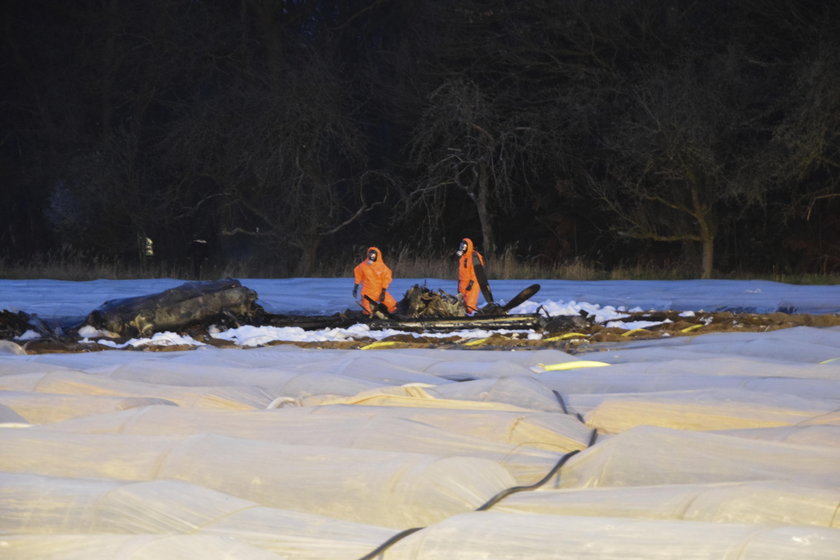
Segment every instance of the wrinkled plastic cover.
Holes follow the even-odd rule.
[[[307,560],[362,557],[404,529],[419,528],[379,556],[386,559],[561,558],[645,558],[834,559],[840,549],[840,359],[840,329],[800,329],[654,340],[600,348],[584,356],[553,350],[500,352],[475,350],[313,350],[287,345],[246,350],[206,348],[187,352],[103,352],[83,354],[0,355],[0,557],[34,559],[301,558]],[[610,366],[553,371],[545,365],[596,359]]]

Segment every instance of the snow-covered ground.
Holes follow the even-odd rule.
[[[28,559],[195,558],[360,559],[406,529],[419,528],[373,559],[567,558],[644,558],[835,559],[840,541],[840,329],[802,327],[762,333],[725,333],[631,342],[573,356],[558,350],[506,351],[418,349],[321,350],[285,345],[236,349],[206,347],[176,352],[141,351],[22,355],[0,341],[0,557]],[[540,293],[517,311],[528,312],[541,305],[554,314],[597,313],[601,321],[633,309],[840,312],[840,286],[793,286],[761,281],[611,282],[543,281]],[[82,317],[106,300],[158,292],[182,283],[174,279],[88,282],[0,281],[0,309],[21,310],[47,319]],[[275,313],[333,313],[352,306],[351,279],[241,280]],[[530,281],[495,281],[492,289],[499,300],[507,300]],[[427,280],[428,287],[454,292],[453,281]],[[391,291],[397,297],[418,280],[398,280]]]
[[[550,311],[574,314],[580,309],[623,308],[719,311],[726,310],[761,313],[780,311],[804,313],[835,313],[840,311],[840,286],[800,286],[760,280],[614,281],[516,280],[492,280],[491,285],[495,297],[501,302],[507,301],[528,285],[537,281],[542,287],[532,302],[518,308],[513,312],[530,312],[539,304],[545,305]],[[103,280],[76,282],[37,279],[33,280],[0,280],[0,309],[21,310],[47,317],[83,316],[107,300],[159,292],[184,282],[176,279],[132,280]],[[352,297],[353,279],[294,278],[290,279],[246,279],[240,283],[258,292],[260,304],[268,311],[276,313],[329,314],[356,307]],[[413,285],[420,284],[434,290],[440,289],[456,294],[455,280],[437,279],[395,279],[389,291],[398,299]]]
[[[552,315],[576,315],[582,310],[593,316],[598,323],[620,318],[625,311],[654,310],[707,311],[825,313],[840,313],[840,286],[796,286],[765,281],[609,281],[589,282],[554,280],[543,280],[535,297],[514,309],[511,313],[532,313],[540,308]],[[108,300],[156,293],[179,285],[184,281],[173,279],[149,280],[100,280],[88,282],[71,282],[48,280],[0,280],[0,309],[27,312],[48,320],[83,317]],[[241,279],[242,284],[256,291],[259,297],[258,301],[268,312],[290,314],[330,314],[349,309],[359,309],[352,298],[352,279],[329,279],[298,278],[294,279]],[[398,331],[372,331],[362,324],[347,329],[330,329],[304,332],[301,328],[249,327],[214,333],[219,338],[232,340],[243,346],[263,345],[278,340],[303,342],[370,338],[379,339],[394,335]],[[418,284],[456,294],[455,281],[438,279],[398,279],[392,284],[391,291],[399,300],[411,286]],[[492,281],[494,296],[503,304],[532,282],[519,280]],[[132,340],[120,346],[190,344],[196,341],[171,333],[159,333],[150,338]],[[81,330],[82,336],[114,346],[93,329]],[[488,332],[475,331],[456,333],[463,338],[484,338]]]

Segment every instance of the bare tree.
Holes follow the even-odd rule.
[[[283,75],[240,82],[213,100],[197,107],[181,124],[171,139],[171,149],[191,168],[186,173],[207,177],[216,192],[202,192],[200,200],[215,194],[224,236],[244,235],[258,240],[271,247],[276,257],[293,252],[297,260],[295,274],[306,275],[313,271],[322,239],[337,233],[383,202],[390,184],[387,174],[366,169],[367,144],[359,123],[354,121],[351,101],[340,78],[313,52],[305,59],[279,69]]]
[[[529,143],[536,133],[534,128],[516,119],[518,115],[500,107],[499,100],[492,98],[473,81],[452,77],[434,91],[429,99],[429,105],[416,128],[411,146],[411,163],[419,169],[421,178],[410,189],[406,198],[407,209],[423,206],[429,225],[435,225],[449,189],[457,189],[466,194],[481,225],[484,251],[494,252],[496,243],[495,222],[513,202],[517,187],[517,180],[523,179],[517,167],[525,158]]]
[[[789,107],[786,117],[774,132],[774,140],[783,150],[773,152],[775,158],[771,163],[782,181],[798,183],[799,198],[792,205],[809,218],[815,206],[840,198],[840,44],[835,39],[824,37],[814,45],[814,55],[800,64],[795,88],[791,91]]]
[[[157,0],[145,6],[113,0],[90,7],[75,23],[82,38],[71,70],[62,71],[74,74],[75,86],[70,92],[61,83],[66,100],[51,102],[55,121],[74,124],[74,129],[64,131],[75,143],[57,166],[45,215],[63,245],[107,255],[133,255],[137,236],[171,231],[171,216],[176,198],[160,171],[155,145],[159,138],[162,114],[167,113],[166,103],[181,90],[184,68],[193,60],[183,53],[195,49],[195,42],[185,38],[178,46],[171,39],[179,28],[179,2],[175,0]]]
[[[714,268],[715,241],[722,220],[727,220],[728,203],[760,196],[760,191],[766,187],[755,156],[761,149],[743,133],[746,113],[739,104],[750,101],[738,87],[737,52],[705,60],[697,56],[690,56],[674,69],[661,69],[631,89],[626,113],[619,118],[605,142],[607,150],[603,158],[604,178],[591,177],[590,187],[617,219],[615,229],[620,234],[634,238],[668,242],[698,242],[702,245],[701,277],[710,278]]]
[[[164,231],[173,212],[174,200],[170,193],[164,192],[164,185],[140,144],[141,135],[136,127],[126,127],[120,130],[112,130],[108,137],[98,142],[95,149],[79,152],[64,169],[63,178],[53,189],[45,213],[62,245],[93,254],[103,254],[131,258],[136,256],[138,236],[155,236],[156,232]]]

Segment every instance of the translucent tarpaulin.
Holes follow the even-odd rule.
[[[137,397],[100,396],[65,394],[31,393],[8,391],[0,391],[0,404],[10,409],[30,423],[34,424],[60,422],[69,419],[103,413],[153,405],[174,405],[173,402],[158,398]]]
[[[721,433],[745,438],[793,443],[816,446],[822,446],[830,448],[837,448],[840,441],[840,412],[815,418],[813,421],[826,422],[826,424],[812,424],[804,423],[799,425],[774,428],[765,428],[721,431]]]
[[[815,527],[788,527],[604,517],[587,517],[482,512],[459,515],[410,535],[391,549],[384,557],[389,560],[415,559],[432,560],[473,560],[481,558],[576,559],[625,560],[629,558],[697,560],[721,559],[758,560],[833,560],[840,549],[840,530]]]
[[[0,500],[4,504],[0,524],[0,533],[24,535],[116,534],[143,535],[175,533],[233,538],[244,543],[294,558],[327,558],[338,550],[348,555],[355,550],[357,556],[361,556],[392,535],[393,530],[304,513],[261,506],[253,502],[185,482],[170,480],[128,483],[114,480],[47,477],[35,475],[0,474]],[[21,547],[33,540],[20,541]]]
[[[37,429],[19,429],[0,434],[3,454],[0,458],[0,469],[10,472],[31,472],[43,475],[86,478],[105,478],[136,481],[174,479],[200,485],[267,506],[307,512],[358,522],[400,528],[436,522],[452,514],[475,509],[499,492],[517,483],[503,466],[487,459],[468,457],[441,457],[424,454],[318,446],[278,444],[263,440],[248,440],[210,434],[182,437],[55,433]]]
[[[394,441],[399,439],[399,451],[440,456],[460,456],[485,458],[503,465],[519,483],[531,483],[542,477],[558,459],[560,454],[585,447],[592,432],[574,418],[561,414],[521,411],[462,410],[417,408],[355,406],[300,407],[254,412],[228,412],[187,410],[175,407],[156,406],[65,422],[55,426],[54,430],[65,432],[158,436],[173,435],[186,436],[210,433],[282,444],[307,446],[320,445],[373,450],[395,450]]]
[[[604,433],[619,433],[636,426],[651,425],[689,430],[721,430],[743,428],[793,426],[805,421],[818,418],[827,413],[832,412],[837,405],[837,401],[830,399],[808,399],[788,394],[779,394],[753,391],[712,389],[689,391],[599,395],[600,402],[585,414],[587,425]],[[570,398],[569,403],[576,409],[580,409],[583,399]]]
[[[627,517],[661,519],[678,519],[719,523],[790,524],[840,528],[840,519],[836,515],[840,489],[830,487],[813,487],[785,481],[772,480],[736,483],[681,484],[671,485],[607,487],[576,489],[545,489],[513,495],[495,507],[495,511],[602,517]]]
[[[567,487],[639,486],[662,484],[719,483],[723,482],[779,480],[829,488],[840,488],[840,446],[829,448],[741,438],[735,436],[651,427],[638,427],[607,439],[572,458],[563,470],[558,486]]]
[[[0,549],[4,558],[287,558],[322,559],[361,558],[395,536],[403,537],[376,558],[785,558],[837,558],[840,514],[840,329],[805,328],[762,333],[659,339],[597,348],[583,356],[555,350],[500,352],[476,350],[319,350],[280,346],[247,350],[206,348],[185,352],[104,352],[62,355],[0,355]],[[582,359],[603,362],[599,368],[574,368]]]
[[[238,540],[212,535],[186,535],[162,533],[147,535],[107,534],[88,533],[81,535],[20,535],[4,536],[1,541],[4,557],[12,559],[41,560],[191,560],[197,558],[204,560],[236,560],[246,558],[250,560],[276,560],[291,559],[291,556],[279,555]]]

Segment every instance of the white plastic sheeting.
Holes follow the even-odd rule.
[[[840,447],[829,448],[741,438],[734,436],[648,427],[638,427],[606,440],[571,459],[562,474],[559,485],[563,487],[597,487],[636,486],[660,484],[720,483],[724,482],[780,480],[821,486],[827,489],[840,488]]]
[[[188,560],[198,558],[210,560],[237,560],[243,558],[254,560],[270,560],[287,559],[291,557],[270,552],[234,539],[212,535],[188,535],[159,533],[150,535],[102,534],[87,533],[67,535],[20,535],[4,536],[2,542],[4,558],[35,560],[87,560],[91,559],[136,560]]]
[[[113,351],[66,355],[0,355],[0,549],[4,558],[238,558],[361,558],[404,529],[419,528],[376,557],[388,559],[567,558],[837,558],[840,535],[840,329],[803,328],[763,333],[646,340],[575,357],[556,350],[506,352],[430,350],[303,350],[291,346],[159,353]],[[596,359],[611,366],[546,372],[544,365]],[[551,477],[552,470],[568,453],[574,453]]]
[[[153,406],[95,418],[62,423],[53,429],[65,432],[135,435],[198,435],[208,433],[301,446],[321,445],[386,451],[395,449],[394,440],[400,439],[400,451],[438,456],[465,456],[490,459],[504,466],[519,483],[532,483],[542,478],[557,460],[559,454],[585,447],[592,432],[575,419],[566,415],[523,411],[461,410],[400,407],[343,406],[287,408],[280,410],[235,413],[208,411],[191,411],[173,407]]]
[[[384,556],[389,560],[415,559],[432,560],[474,560],[488,558],[567,559],[625,560],[629,558],[697,560],[721,559],[760,560],[833,560],[840,549],[840,533],[836,529],[763,525],[751,525],[602,517],[587,517],[480,512],[460,515],[411,535],[395,546]]]
[[[148,535],[173,533],[232,538],[259,548],[304,559],[328,557],[338,549],[361,556],[392,535],[392,530],[304,513],[266,507],[200,486],[172,480],[132,483],[101,479],[69,479],[28,475],[0,474],[0,500],[4,505],[4,514],[0,519],[0,532],[7,534],[94,535],[116,534],[129,535]],[[34,542],[32,538],[19,541],[20,549]],[[38,525],[31,522],[33,515],[38,517]]]
[[[773,481],[752,481],[740,483],[682,484],[667,485],[606,487],[577,489],[545,489],[512,495],[495,507],[495,511],[602,517],[627,517],[661,519],[677,519],[720,523],[787,524],[793,521],[800,525],[840,528],[840,519],[836,516],[840,490],[835,487],[810,486],[777,480]]]
[[[697,389],[685,391],[598,395],[599,403],[585,414],[587,424],[603,433],[621,433],[635,426],[651,425],[689,430],[716,430],[792,426],[813,419],[817,421],[837,407],[837,399],[805,398],[789,394],[779,394],[737,389],[719,389],[703,390]],[[584,399],[574,399],[570,401],[580,408]]]
[[[187,481],[268,506],[331,516],[336,518],[399,528],[436,522],[449,515],[474,509],[499,492],[515,484],[515,480],[501,465],[485,459],[466,457],[443,457],[395,451],[390,452],[304,445],[289,446],[262,440],[247,440],[209,434],[185,437],[70,434],[52,434],[38,429],[25,429],[5,434],[0,441],[4,451],[0,464],[3,470],[65,477],[104,478],[131,481],[174,479]]]

